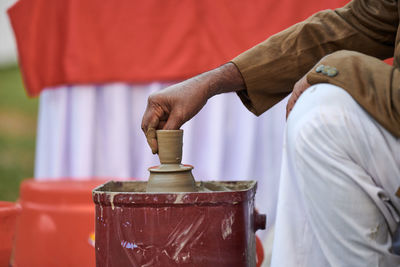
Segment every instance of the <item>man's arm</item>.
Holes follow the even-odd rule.
[[[148,105],[142,121],[142,128],[154,153],[158,152],[155,136],[155,129],[175,129],[191,118],[203,107],[207,100],[215,94],[232,91],[237,91],[244,104],[255,114],[259,115],[290,93],[296,81],[303,76],[324,56],[341,49],[354,50],[380,58],[387,58],[393,55],[394,39],[398,24],[397,1],[370,0],[355,0],[343,8],[319,12],[305,21],[297,24],[280,33],[275,35],[232,60],[237,68],[229,64],[205,73],[156,93],[149,98]],[[350,70],[349,76],[360,75],[354,70]],[[399,99],[392,99],[385,102],[390,103]],[[381,68],[379,64],[371,68]],[[361,90],[357,87],[354,92]],[[351,85],[351,80],[346,81]],[[345,86],[349,91],[350,86]]]
[[[156,129],[178,129],[183,124],[197,114],[206,103],[208,99],[215,95],[222,93],[244,90],[244,82],[242,77],[235,65],[230,62],[213,70],[204,73],[155,93],[149,97],[147,107],[142,122],[142,129],[145,134],[153,153],[157,153]]]

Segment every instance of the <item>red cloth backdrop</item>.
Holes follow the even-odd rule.
[[[20,0],[8,10],[16,38],[23,77],[29,96],[36,96],[43,88],[65,84],[104,83],[118,81],[137,83],[156,81],[180,80],[197,74],[220,65],[275,33],[307,17],[318,10],[338,7],[346,4],[347,0],[308,0],[304,1],[292,0],[254,0],[248,1],[236,0],[119,0]]]

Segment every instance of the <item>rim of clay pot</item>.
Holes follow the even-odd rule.
[[[21,208],[19,204],[15,202],[1,201],[0,202],[0,216],[8,214],[18,213],[19,212]]]
[[[160,130],[156,130],[156,132],[162,132],[160,133],[171,132],[183,132],[183,130],[181,129],[174,130],[170,130],[158,129]]]
[[[191,165],[187,164],[161,164],[161,165],[149,167],[148,170],[148,171],[152,172],[167,173],[180,172],[189,171],[195,168]],[[177,167],[178,168],[173,168],[173,167]]]

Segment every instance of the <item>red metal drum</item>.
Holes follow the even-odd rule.
[[[10,259],[11,255],[14,236],[15,232],[16,224],[17,217],[20,211],[20,207],[19,204],[12,202],[8,202],[0,201],[0,266],[9,266]]]
[[[193,267],[235,267],[256,266],[256,250],[255,231],[259,229],[265,229],[266,217],[255,212],[254,205],[254,198],[256,191],[256,181],[239,181],[237,182],[202,182],[197,185],[203,189],[199,192],[187,193],[145,193],[146,182],[110,182],[93,190],[93,199],[96,205],[96,266],[139,266],[166,267],[170,266]]]

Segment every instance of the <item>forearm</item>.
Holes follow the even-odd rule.
[[[207,99],[212,97],[215,95],[223,93],[240,91],[245,89],[245,84],[240,72],[237,68],[233,63],[229,62],[219,67],[207,72],[203,73],[188,80],[184,82],[186,82],[188,86],[194,86],[198,88],[204,88]]]
[[[160,91],[154,93],[149,96],[147,107],[142,119],[142,129],[146,136],[153,153],[157,153],[157,145],[155,131],[157,129],[178,129],[187,121],[197,114],[206,103],[209,98],[220,93],[239,91],[244,89],[244,82],[242,77],[235,65],[231,63],[227,63],[217,68],[168,87]]]

